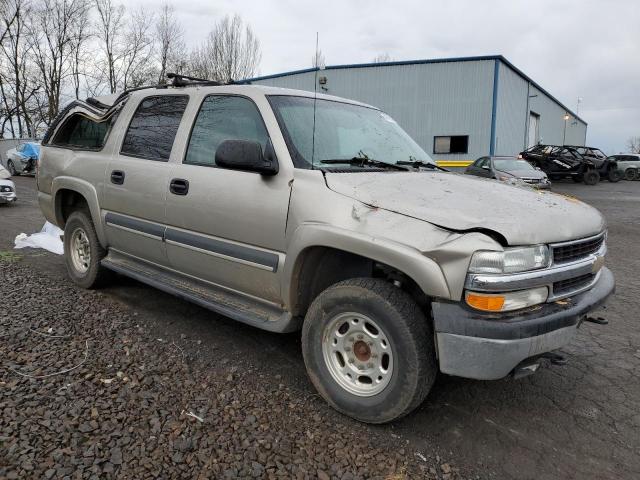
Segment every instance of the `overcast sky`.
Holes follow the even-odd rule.
[[[328,65],[369,62],[378,54],[387,53],[395,60],[500,54],[504,56],[574,111],[578,97],[582,97],[579,115],[589,123],[587,141],[609,153],[617,153],[625,149],[626,140],[631,136],[640,136],[640,0],[450,0],[446,1],[374,0],[191,0],[173,3],[177,14],[185,27],[187,44],[193,45],[205,37],[215,22],[226,14],[238,13],[250,23],[261,43],[262,50],[261,75],[310,67],[315,47],[315,32],[319,32],[321,49]],[[159,2],[146,0],[123,0],[127,7],[142,5],[150,11],[158,8]]]

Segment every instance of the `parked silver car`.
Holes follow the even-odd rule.
[[[18,144],[15,148],[11,149],[6,152],[7,159],[6,166],[7,170],[14,176],[24,174],[35,174],[40,151],[40,144],[37,142],[23,142]]]
[[[551,184],[546,173],[539,169],[533,166],[525,160],[509,156],[486,156],[478,159],[465,170],[466,174],[517,184],[521,183],[539,189],[549,189]]]
[[[9,204],[13,203],[17,200],[16,189],[14,182],[10,180],[11,174],[0,164],[0,204]]]
[[[618,168],[624,175],[625,179],[630,180],[640,180],[640,154],[617,154],[609,157],[609,159],[617,161]]]
[[[441,171],[392,118],[374,107],[331,96],[260,86],[178,82],[179,86],[134,90],[111,100],[97,99],[72,103],[45,136],[37,179],[39,204],[46,218],[64,229],[65,257],[69,277],[81,287],[92,288],[107,280],[109,271],[121,273],[244,323],[275,332],[302,331],[302,352],[309,376],[316,389],[334,408],[361,421],[377,423],[393,420],[417,408],[431,388],[438,372],[476,379],[496,379],[535,371],[544,355],[571,342],[579,326],[614,290],[614,277],[603,264],[606,251],[606,222],[597,210],[575,199]]]

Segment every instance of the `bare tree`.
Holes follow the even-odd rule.
[[[141,85],[150,81],[156,75],[152,64],[153,56],[153,39],[151,32],[154,23],[153,16],[141,9],[127,15],[123,6],[114,4],[112,0],[94,0],[97,12],[96,37],[103,55],[94,62],[95,78],[96,85],[89,89],[94,92],[101,90],[100,85],[104,83],[110,93]]]
[[[46,96],[45,110],[41,112],[42,121],[47,125],[57,116],[60,108],[60,101],[63,90],[63,85],[67,77],[72,75],[74,63],[74,49],[79,55],[85,39],[81,39],[82,30],[86,30],[88,20],[89,6],[87,0],[41,0],[32,15],[33,19],[30,29],[30,36],[32,59],[36,68]]]
[[[257,73],[261,58],[261,54],[259,42],[249,25],[244,25],[240,16],[235,14],[234,18],[227,16],[217,23],[204,42],[191,53],[189,71],[196,76],[226,82],[252,77]]]
[[[323,69],[326,65],[325,61],[325,57],[323,53],[319,48],[312,57],[312,67],[317,68]]]
[[[94,0],[98,18],[96,26],[96,34],[105,57],[104,59],[100,59],[99,64],[103,67],[96,69],[102,74],[108,85],[108,89],[110,93],[115,93],[117,86],[116,61],[118,42],[123,27],[125,22],[124,17],[124,6],[120,5],[116,5],[110,0]]]
[[[636,137],[631,137],[627,140],[627,144],[626,145],[629,152],[630,153],[640,153],[640,136],[634,136]]]
[[[159,62],[159,70],[158,83],[162,84],[166,83],[166,74],[172,70],[180,70],[181,57],[185,57],[184,31],[180,23],[174,16],[174,7],[170,4],[164,3],[161,8],[160,14],[157,20],[155,28],[155,32],[158,45],[157,52]]]
[[[28,67],[30,48],[27,42],[27,35],[28,20],[31,14],[31,8],[26,0],[7,0],[2,11],[0,11],[0,17],[3,27],[2,34],[3,40],[0,44],[0,87],[3,105],[2,133],[8,128],[11,136],[16,137],[16,132],[19,137],[30,136],[34,134],[33,122],[29,102],[39,89],[38,85],[34,83]]]
[[[386,52],[377,55],[372,59],[372,63],[382,63],[389,62],[393,61],[393,58],[389,55],[390,54]]]

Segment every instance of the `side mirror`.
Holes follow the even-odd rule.
[[[218,147],[215,153],[215,161],[216,165],[223,168],[255,172],[269,176],[276,175],[279,169],[277,160],[270,141],[269,140],[264,156],[262,151],[262,147],[259,142],[244,140],[224,140]]]

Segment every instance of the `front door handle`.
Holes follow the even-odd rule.
[[[122,185],[124,182],[125,176],[125,172],[120,170],[115,170],[111,172],[111,181],[113,184]]]
[[[177,178],[173,178],[170,183],[170,192],[176,195],[187,195],[189,188],[189,184],[188,180]]]

